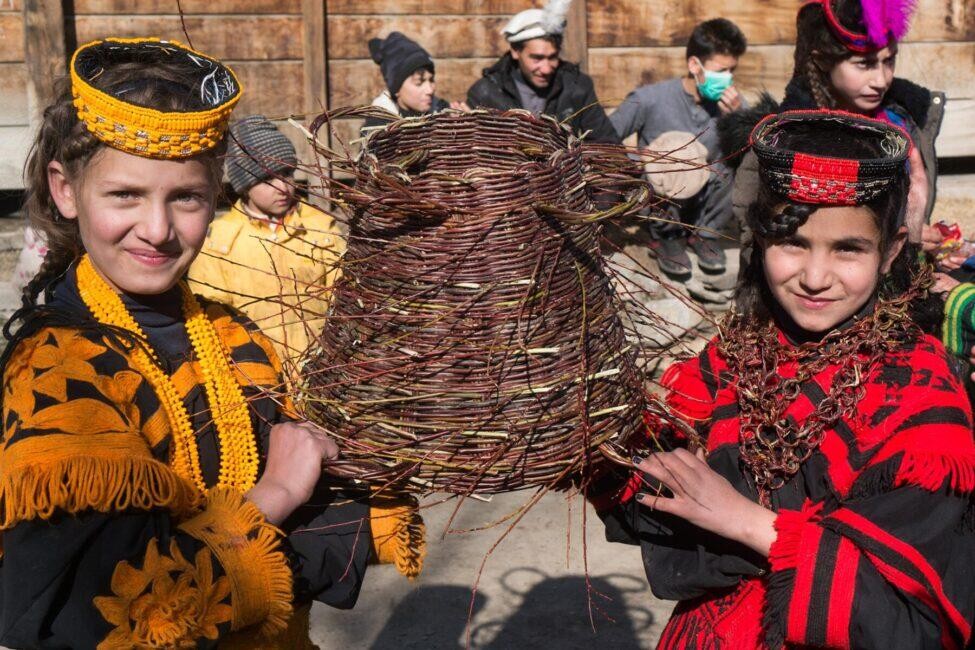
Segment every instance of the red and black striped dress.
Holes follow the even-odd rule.
[[[609,540],[639,542],[651,588],[658,597],[680,601],[660,640],[659,648],[770,648],[803,646],[841,648],[963,648],[970,643],[975,606],[975,542],[971,498],[975,483],[975,452],[970,404],[940,342],[928,335],[889,355],[871,372],[857,413],[828,429],[820,446],[786,485],[772,493],[777,537],[769,558],[668,515],[643,508],[632,498],[640,481],[631,481],[603,514]],[[713,341],[698,357],[670,368],[663,378],[670,405],[708,440],[709,465],[755,502],[758,494],[739,461],[739,423],[736,381]],[[837,368],[831,365],[808,382],[785,416],[801,424],[829,390]],[[794,362],[778,368],[783,377],[795,376]]]

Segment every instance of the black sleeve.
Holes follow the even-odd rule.
[[[879,494],[850,500],[827,515],[809,503],[799,511],[780,510],[776,523],[778,535],[769,555],[772,569],[767,595],[766,626],[770,642],[820,647],[867,648],[901,647],[926,648],[968,647],[975,608],[975,534],[972,530],[970,495],[956,493],[949,487],[934,492],[916,486],[904,486]]]
[[[478,108],[502,110],[502,111],[520,107],[520,101],[516,101],[509,95],[490,77],[483,77],[472,85],[468,92],[467,102],[470,109]]]
[[[363,582],[372,547],[368,494],[337,489],[324,480],[307,504],[298,508],[284,524],[295,574],[295,599],[298,604],[315,600],[337,608],[348,609],[355,605]]]
[[[490,95],[486,86],[489,82],[483,77],[470,86],[467,95],[467,104],[471,109],[482,108],[496,108],[489,103]]]
[[[765,571],[767,562],[758,554],[744,546],[694,526],[679,518],[659,512],[654,512],[632,499],[602,514],[608,541],[640,544],[645,571],[653,593],[656,597],[669,600],[683,600],[701,597],[712,591],[737,585],[744,576],[761,576]]]

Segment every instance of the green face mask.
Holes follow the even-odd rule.
[[[730,71],[722,72],[711,71],[704,68],[703,63],[699,62],[704,76],[703,82],[697,82],[697,88],[702,97],[710,101],[717,101],[728,87],[732,86],[733,80],[733,75]]]

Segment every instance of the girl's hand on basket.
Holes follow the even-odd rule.
[[[750,500],[739,492],[722,476],[709,467],[701,454],[696,455],[683,448],[672,452],[656,453],[647,458],[633,457],[636,468],[656,478],[672,493],[672,497],[643,493],[638,494],[637,499],[644,506],[679,517],[699,527],[729,539],[740,542],[767,557],[770,547],[776,536],[774,528],[775,513]]]
[[[324,461],[335,460],[339,454],[338,446],[321,428],[309,422],[285,422],[272,427],[265,471],[257,483],[246,495],[265,515],[269,522],[278,525],[296,509],[310,498],[320,477]]]

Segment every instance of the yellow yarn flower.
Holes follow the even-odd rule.
[[[68,379],[80,379],[84,381],[90,381],[98,375],[89,360],[104,352],[106,348],[86,339],[80,332],[59,328],[46,330],[49,335],[44,343],[36,348],[31,357],[32,370],[41,371],[36,377],[33,384],[33,390],[62,402],[67,400],[66,388]]]
[[[225,575],[214,581],[212,557],[207,547],[198,551],[192,564],[184,558],[175,540],[171,541],[168,557],[159,553],[156,539],[149,542],[141,569],[136,569],[127,562],[118,563],[110,584],[114,596],[95,597],[94,604],[105,620],[116,627],[98,646],[98,650],[109,650],[139,648],[195,648],[199,637],[216,640],[219,633],[217,625],[231,621],[232,608],[223,602],[230,593],[230,584]]]

